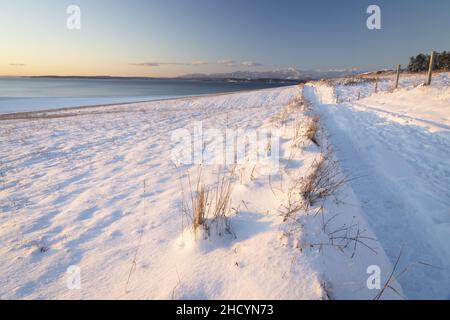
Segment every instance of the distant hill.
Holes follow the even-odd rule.
[[[240,81],[273,82],[303,82],[313,80],[346,77],[362,73],[363,71],[355,69],[340,69],[318,70],[301,70],[297,68],[286,68],[282,69],[277,69],[269,71],[236,71],[228,73],[218,73],[208,74],[198,73],[182,75],[177,77],[126,77],[101,75],[95,76],[58,76],[54,75],[32,76],[30,78],[55,78],[78,79],[119,79],[152,80],[204,80],[208,81],[217,80]]]
[[[200,73],[183,75],[177,78],[188,79],[229,79],[252,80],[270,79],[277,80],[296,80],[300,81],[327,78],[343,77],[357,74],[361,72],[355,69],[349,69],[327,70],[323,71],[319,70],[311,70],[303,71],[296,68],[287,68],[283,69],[278,69],[271,71],[238,71],[227,73],[201,74]]]

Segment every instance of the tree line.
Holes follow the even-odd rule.
[[[410,62],[407,68],[408,71],[412,72],[416,72],[427,71],[429,67],[430,55],[420,54],[415,57],[410,57]],[[445,51],[435,54],[433,69],[436,70],[446,70],[446,71],[450,70],[450,52]]]

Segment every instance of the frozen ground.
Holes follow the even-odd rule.
[[[379,291],[366,288],[367,268],[375,264],[380,267],[384,285],[403,243],[406,247],[401,266],[422,262],[439,266],[431,268],[422,264],[408,270],[394,286],[409,298],[449,297],[449,277],[445,275],[449,265],[449,161],[448,111],[441,111],[448,102],[448,78],[444,73],[432,88],[414,88],[406,79],[402,85],[409,87],[393,93],[381,93],[356,101],[358,90],[370,91],[370,84],[330,87],[318,82],[306,86],[305,95],[313,111],[296,104],[302,94],[298,86],[208,97],[36,113],[32,119],[2,120],[0,128],[0,298],[77,299],[81,298],[142,299],[372,299]],[[240,166],[232,197],[235,214],[230,219],[234,235],[214,235],[207,240],[196,239],[183,221],[182,203],[187,173],[194,175],[195,168],[176,167],[171,160],[171,134],[178,128],[191,129],[195,121],[202,121],[205,128],[280,129],[282,134],[280,149],[281,170],[275,175],[264,175],[260,166],[250,163]],[[335,196],[323,201],[323,210],[316,206],[284,220],[288,190],[294,186],[297,177],[304,177],[322,150],[309,140],[293,146],[295,124],[311,112],[319,112],[329,138],[321,137],[321,148],[330,141],[342,166],[342,174],[354,179],[343,186]],[[340,250],[328,237],[344,230],[363,234],[358,242]],[[67,267],[77,265],[81,271],[81,289],[72,291],[67,288]],[[213,185],[221,168],[212,166],[205,169],[204,182]],[[351,102],[334,106],[335,92]],[[387,290],[382,298],[398,298],[392,290]]]

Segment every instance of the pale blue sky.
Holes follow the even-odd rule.
[[[0,0],[0,37],[3,47],[0,51],[0,75],[44,74],[125,75],[171,76],[186,73],[227,72],[237,70],[266,70],[284,67],[296,67],[303,69],[350,68],[371,69],[390,67],[397,63],[407,63],[409,56],[434,49],[450,50],[450,0],[421,1],[415,0],[368,1],[364,0],[269,1],[261,0],[72,0]],[[82,13],[82,30],[70,32],[66,27],[66,9],[69,4],[79,5]],[[366,9],[371,4],[380,5],[382,12],[382,30],[373,31],[366,29]]]

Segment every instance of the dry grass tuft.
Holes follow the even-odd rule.
[[[299,95],[299,96],[293,98],[288,105],[279,112],[273,116],[271,117],[270,122],[273,126],[278,128],[284,126],[287,122],[291,114],[302,110],[303,106],[303,95]]]
[[[195,233],[197,233],[198,229],[202,226],[204,226],[206,221],[207,213],[208,208],[207,208],[209,193],[202,185],[199,191],[198,191],[196,196],[193,200],[193,228]]]
[[[299,146],[305,144],[306,141],[310,141],[316,145],[316,146],[320,146],[320,141],[319,137],[320,129],[320,121],[318,115],[308,116],[303,117],[298,120],[294,123],[294,130],[293,145],[298,147]]]
[[[301,111],[302,115],[294,121],[294,131],[293,144],[298,147],[308,141],[312,141],[315,145],[320,146],[319,135],[321,128],[320,123],[320,119],[318,115],[314,114],[311,101],[306,97],[302,93],[301,102],[302,100],[301,106],[297,109]]]
[[[318,146],[319,146],[318,133],[320,128],[319,121],[319,117],[317,116],[312,116],[308,117],[305,135],[307,139],[311,141]]]
[[[341,186],[347,182],[347,180],[342,174],[338,162],[333,159],[332,149],[328,148],[325,153],[323,153],[317,158],[313,162],[306,177],[303,178],[300,184],[300,192],[308,207],[314,206],[317,201],[328,197],[335,194]]]
[[[283,126],[284,125],[285,125],[290,113],[289,110],[289,106],[285,108],[278,113],[271,117],[270,122],[274,127],[278,128]]]
[[[236,179],[236,167],[233,168],[227,172],[220,170],[217,176],[217,181],[214,186],[205,186],[202,182],[202,170],[198,173],[195,190],[193,190],[189,172],[188,171],[189,189],[189,195],[190,199],[187,202],[183,187],[183,206],[182,204],[183,215],[188,221],[196,237],[201,233],[207,238],[211,236],[211,231],[214,230],[217,235],[221,236],[225,233],[234,235],[229,220],[230,217],[239,211],[232,207],[232,197],[231,197]]]
[[[336,194],[341,186],[348,181],[341,172],[338,162],[333,159],[332,149],[329,146],[326,151],[322,153],[314,160],[305,176],[300,176],[292,178],[292,182],[287,194],[287,202],[282,213],[286,222],[294,213],[301,211],[306,212],[312,207],[316,205],[319,200],[324,200],[328,197]]]

